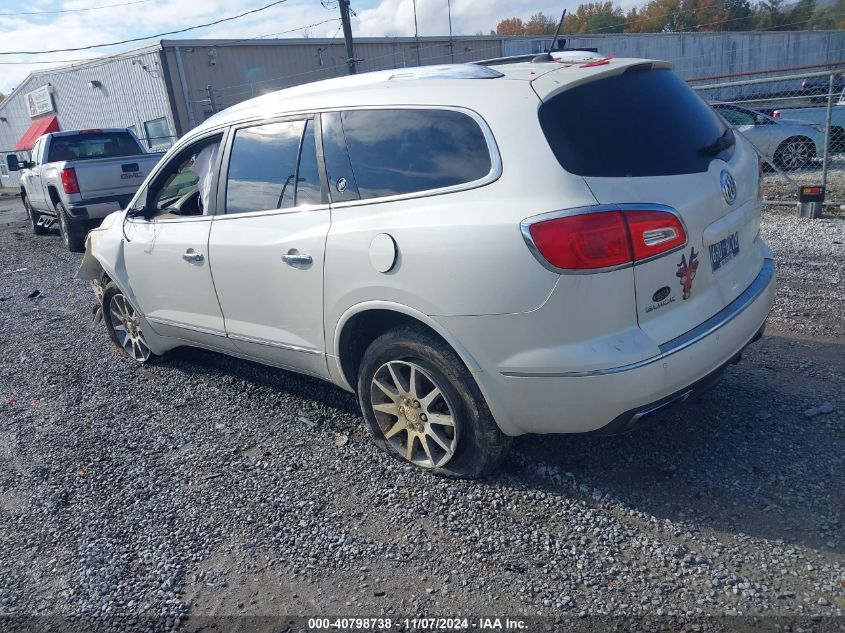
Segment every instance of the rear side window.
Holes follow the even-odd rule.
[[[705,172],[714,157],[701,150],[715,142],[725,131],[724,122],[677,76],[667,68],[629,72],[577,86],[553,97],[541,106],[539,112],[540,123],[547,140],[561,166],[572,174],[591,177],[644,177]]]
[[[342,125],[348,152],[359,194],[361,199],[414,193],[468,183],[481,179],[490,174],[492,163],[485,135],[476,121],[464,113],[446,110],[404,109],[348,110],[342,114]]]
[[[755,125],[756,122],[753,114],[747,111],[734,108],[716,105],[714,108],[720,114],[732,125],[736,126],[745,125]]]
[[[86,132],[78,135],[53,137],[49,149],[48,162],[104,158],[136,155],[144,152],[129,132]]]

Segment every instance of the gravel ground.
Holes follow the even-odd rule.
[[[782,201],[787,200],[793,200],[797,202],[797,192],[796,185],[820,185],[822,181],[822,170],[820,161],[817,161],[807,168],[792,172],[786,172],[786,177],[774,171],[766,171],[764,178],[764,195],[766,199]],[[835,203],[845,207],[845,155],[840,154],[832,157],[827,176],[827,189],[826,202]]]
[[[445,481],[405,467],[372,448],[352,395],[316,380],[201,351],[183,350],[157,366],[139,367],[116,355],[102,326],[90,327],[92,296],[85,282],[73,279],[80,257],[63,251],[58,236],[32,237],[15,202],[0,201],[0,574],[0,616],[81,616],[118,630],[221,630],[224,621],[201,616],[366,616],[541,615],[568,618],[591,630],[604,630],[609,616],[653,617],[650,626],[686,617],[689,630],[735,630],[752,620],[709,616],[764,616],[785,630],[843,631],[845,603],[845,295],[845,217],[802,223],[788,215],[766,214],[763,230],[780,263],[779,300],[766,335],[711,393],[661,423],[625,437],[548,436],[519,438],[500,475],[479,482]]]

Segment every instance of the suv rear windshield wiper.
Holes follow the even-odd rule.
[[[735,137],[732,129],[727,127],[724,133],[712,143],[700,149],[699,152],[705,155],[713,156],[717,155],[723,151],[732,147],[735,145]]]

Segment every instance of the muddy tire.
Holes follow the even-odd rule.
[[[32,207],[27,197],[22,195],[22,201],[27,214],[27,216],[31,226],[32,232],[37,235],[43,235],[49,233],[48,229],[38,224],[41,217],[41,214]]]
[[[381,335],[368,347],[361,362],[357,387],[360,406],[377,445],[396,458],[438,475],[457,478],[477,478],[493,472],[505,458],[512,440],[500,431],[473,377],[460,358],[444,341],[423,327],[403,326]]]
[[[72,252],[84,252],[85,248],[85,238],[87,233],[85,223],[72,218],[66,210],[62,203],[58,202],[55,207],[58,219],[59,228],[63,243],[68,250]]]

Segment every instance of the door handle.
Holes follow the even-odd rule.
[[[204,256],[202,253],[196,252],[192,249],[188,249],[182,256],[184,260],[191,262],[201,262],[204,260]]]
[[[294,266],[310,265],[313,261],[312,256],[298,253],[294,248],[290,251],[282,256],[282,261],[289,265]]]

